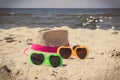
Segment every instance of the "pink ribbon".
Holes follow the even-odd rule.
[[[53,47],[40,45],[36,44],[32,44],[31,49],[30,48],[26,48],[23,53],[24,54],[28,56],[28,53],[27,55],[26,51],[33,50],[42,52],[55,53],[58,51],[56,50],[60,47]],[[67,46],[70,44],[66,45]]]
[[[40,45],[36,44],[32,44],[31,49],[37,51],[47,52],[51,52],[56,53],[58,48],[59,47],[52,47]]]

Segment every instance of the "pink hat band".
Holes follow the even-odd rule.
[[[32,44],[31,48],[26,48],[23,53],[24,54],[28,56],[29,55],[25,52],[31,49],[32,50],[43,52],[53,53],[57,53],[57,51],[58,47],[53,47],[40,45],[36,44]],[[70,44],[66,45],[67,46]]]
[[[47,52],[51,52],[56,53],[58,48],[59,47],[53,47],[40,45],[36,44],[32,44],[31,49],[37,51]]]

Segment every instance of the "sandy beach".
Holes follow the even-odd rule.
[[[75,45],[83,45],[89,48],[89,53],[88,58],[84,60],[80,60],[76,58],[72,59],[67,59],[69,60],[64,59],[63,62],[64,66],[55,68],[53,68],[47,65],[42,65],[38,66],[30,64],[28,60],[28,56],[24,55],[23,52],[25,48],[30,48],[32,43],[34,43],[34,41],[38,31],[44,28],[34,28],[20,27],[8,29],[0,29],[0,80],[120,80],[120,32],[119,30],[115,30],[109,29],[108,30],[100,29],[93,30],[89,29],[80,29],[82,28],[74,29],[69,28],[66,26],[62,26],[60,29],[64,29],[68,30],[69,34],[68,36],[69,40],[69,43],[71,47]],[[59,28],[56,27],[53,29],[57,29]]]

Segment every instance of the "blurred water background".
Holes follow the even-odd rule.
[[[71,8],[67,9],[63,8],[0,8],[0,28],[7,29],[15,27],[19,27],[23,26],[32,27],[30,28],[39,27],[45,28],[49,27],[51,28],[57,26],[55,27],[65,26],[69,26],[71,28],[85,28],[94,29],[98,28],[107,29],[113,28],[114,29],[120,30],[120,9],[87,9]]]

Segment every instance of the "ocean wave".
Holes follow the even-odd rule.
[[[33,14],[15,14],[17,13],[13,14],[7,13],[4,14],[0,13],[0,16],[31,16]]]

